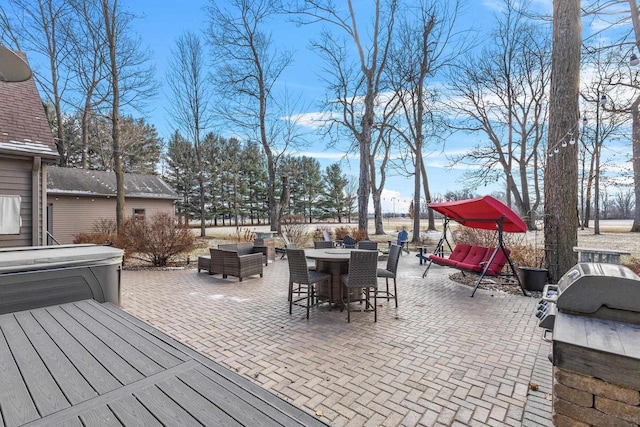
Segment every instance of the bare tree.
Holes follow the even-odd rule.
[[[72,17],[72,9],[68,1],[62,0],[9,0],[10,8],[9,12],[0,5],[0,32],[21,50],[33,51],[43,56],[48,62],[47,72],[40,72],[36,69],[34,73],[36,80],[49,102],[54,108],[53,115],[55,119],[53,124],[56,136],[55,141],[59,157],[59,164],[63,167],[66,163],[66,154],[64,140],[63,117],[63,109],[62,105],[66,84],[64,61],[69,47],[68,33],[64,29]]]
[[[216,68],[214,79],[220,98],[217,104],[217,112],[219,116],[234,126],[237,131],[245,133],[249,139],[259,140],[267,159],[268,179],[267,193],[271,230],[277,231],[279,226],[281,207],[276,195],[278,183],[277,176],[277,168],[279,160],[286,152],[289,145],[295,142],[295,134],[288,132],[291,128],[279,118],[285,115],[279,106],[274,86],[287,66],[291,63],[292,54],[285,50],[279,51],[274,45],[269,34],[264,29],[269,21],[278,11],[277,3],[269,0],[233,0],[226,2],[211,0],[208,9],[209,21],[208,40],[212,47],[212,58]]]
[[[421,194],[422,190],[427,204],[431,201],[431,197],[426,169],[423,162],[424,150],[430,142],[441,142],[446,134],[444,119],[435,105],[438,99],[437,91],[428,85],[429,79],[435,77],[440,70],[450,65],[452,60],[465,52],[465,42],[454,33],[454,26],[459,15],[461,6],[459,1],[445,3],[432,0],[421,0],[416,6],[407,7],[399,23],[399,30],[394,41],[389,61],[388,79],[399,105],[400,125],[394,129],[404,141],[411,154],[404,159],[410,159],[413,170],[407,173],[414,175],[414,189],[413,242],[420,242]],[[433,212],[429,211],[428,230],[435,230],[435,221]]]
[[[125,195],[124,190],[123,157],[120,122],[121,117],[120,110],[122,105],[127,105],[133,107],[139,106],[143,99],[147,98],[155,92],[156,86],[152,79],[153,69],[144,66],[149,57],[141,52],[138,41],[131,37],[130,23],[134,16],[119,8],[117,0],[98,0],[103,20],[103,33],[108,52],[106,63],[109,71],[109,91],[108,113],[112,123],[112,145],[117,188],[116,209],[116,223],[119,228],[124,222]]]
[[[612,28],[631,20],[632,28],[631,34],[627,34],[623,35],[622,39],[613,44],[619,48],[624,45],[632,45],[636,48],[626,52],[628,54],[640,49],[640,13],[637,0],[591,0],[587,9],[587,13],[598,16],[599,15],[615,16],[610,24]],[[632,126],[632,131],[631,135],[632,143],[632,155],[631,160],[633,168],[634,194],[635,194],[636,206],[631,232],[640,232],[640,180],[640,93],[636,90],[640,88],[640,83],[637,72],[630,72],[631,81],[625,85],[634,91],[633,98],[626,111],[631,114]],[[621,8],[628,4],[628,16],[626,10]]]
[[[583,115],[583,121],[584,125],[582,138],[586,153],[591,153],[590,166],[585,190],[587,194],[585,203],[590,205],[592,184],[594,197],[594,234],[600,234],[600,185],[602,172],[601,161],[601,154],[605,142],[616,138],[622,127],[627,125],[629,120],[628,107],[617,103],[615,94],[620,95],[620,87],[628,81],[620,71],[618,53],[599,49],[588,49],[583,62],[593,70],[593,76],[583,87],[581,94],[584,106]],[[590,212],[588,208],[581,225],[588,226]],[[619,101],[625,103],[624,98]],[[587,117],[592,118],[591,122]],[[627,91],[626,87],[622,90]]]
[[[172,56],[167,74],[167,82],[172,94],[170,113],[176,125],[193,143],[196,163],[200,202],[200,209],[201,237],[206,236],[206,216],[205,205],[206,181],[205,173],[207,166],[201,146],[201,138],[212,123],[213,118],[210,103],[213,93],[210,79],[207,78],[204,50],[198,35],[191,32],[186,32],[176,40],[176,48],[172,52]]]
[[[109,95],[108,82],[108,70],[105,63],[107,55],[106,48],[106,41],[103,35],[102,15],[100,10],[92,5],[92,2],[84,0],[76,0],[71,2],[77,19],[70,22],[66,29],[70,41],[70,50],[68,58],[69,68],[73,73],[72,84],[79,100],[75,102],[71,101],[81,112],[81,137],[82,155],[81,168],[87,168],[89,164],[88,158],[90,123],[92,117]],[[97,88],[101,85],[105,88],[101,91]]]
[[[454,96],[450,103],[459,120],[453,123],[454,128],[470,132],[482,131],[488,137],[488,144],[479,146],[465,154],[451,158],[454,163],[480,164],[482,168],[470,170],[467,174],[477,185],[484,181],[494,181],[503,176],[506,183],[507,206],[512,206],[512,198],[530,230],[535,228],[535,213],[541,201],[539,150],[545,138],[544,126],[547,115],[547,93],[550,73],[549,40],[548,35],[541,26],[531,23],[513,0],[505,0],[504,14],[498,18],[498,26],[490,46],[484,49],[479,58],[465,59],[466,66],[455,69],[450,79],[450,83]]]
[[[580,10],[580,0],[554,0],[553,21],[553,37],[551,83],[549,113],[549,146],[564,140],[571,131],[576,139],[579,120],[579,92],[581,33]],[[545,176],[545,225],[544,229],[547,252],[547,262],[552,283],[557,282],[561,276],[575,264],[577,258],[572,248],[577,244],[578,217],[577,212],[577,168],[577,143],[554,155],[547,164]]]
[[[347,10],[340,9],[330,0],[301,0],[288,9],[301,17],[298,22],[306,24],[321,22],[328,24],[341,31],[341,36],[331,32],[327,28],[323,29],[320,39],[312,42],[313,49],[319,51],[326,63],[324,78],[328,85],[331,98],[327,107],[338,116],[331,124],[342,126],[354,137],[359,155],[358,220],[358,229],[366,233],[368,226],[368,203],[371,190],[371,176],[372,134],[374,127],[376,112],[376,102],[381,92],[381,83],[386,64],[391,43],[397,4],[396,0],[375,0],[371,6],[373,19],[370,28],[363,33],[358,25],[358,18],[352,0],[347,0]],[[352,56],[348,53],[352,48],[357,52],[357,59],[352,63]],[[368,34],[369,38],[368,42],[363,34]]]

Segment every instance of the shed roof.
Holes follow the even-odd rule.
[[[116,196],[117,190],[115,172],[100,171],[75,168],[53,167],[48,168],[47,187],[47,193],[58,195],[93,196]],[[166,183],[159,176],[131,173],[124,173],[125,196],[130,197],[179,200],[180,196]]]
[[[491,196],[484,196],[477,198],[457,201],[436,203],[429,203],[428,207],[463,225],[473,228],[495,230],[498,221],[503,217],[503,231],[508,232],[518,232],[523,233],[527,231],[526,223],[512,210],[501,202]]]
[[[57,158],[58,154],[51,129],[46,116],[42,101],[37,91],[34,79],[31,78],[23,82],[8,82],[0,81],[0,152],[36,156],[53,159]],[[26,56],[21,52],[15,52],[20,56],[26,61]]]

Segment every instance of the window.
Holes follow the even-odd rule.
[[[145,220],[145,209],[135,208],[133,210],[133,218],[137,220]]]

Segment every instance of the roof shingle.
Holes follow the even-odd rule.
[[[47,189],[47,194],[99,196],[116,196],[116,181],[115,172],[110,172],[73,168],[53,167],[48,168]],[[126,197],[132,197],[179,200],[180,196],[166,183],[159,176],[128,173],[124,173],[124,179],[125,193]]]
[[[52,132],[49,125],[41,99],[36,88],[35,82],[33,78],[22,82],[8,82],[0,81],[0,151],[7,152],[17,152],[21,154],[38,155],[43,157],[56,158],[58,155]],[[25,61],[26,57],[22,52],[17,52]]]

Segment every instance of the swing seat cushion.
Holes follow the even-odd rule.
[[[436,255],[429,255],[429,259],[436,264],[448,266],[455,267],[458,262],[462,260],[466,256],[470,249],[471,245],[464,243],[458,243],[448,258],[441,257]]]
[[[498,250],[493,260],[487,269],[486,275],[491,276],[495,276],[500,274],[507,261],[507,257],[502,250]],[[477,266],[471,269],[474,271],[480,273],[484,270],[485,266],[489,259],[495,248],[492,248],[487,251],[486,259]],[[510,254],[510,250],[505,248],[506,254],[508,255]]]
[[[472,246],[467,254],[463,260],[458,262],[454,267],[461,269],[474,271],[473,269],[480,266],[483,261],[487,258],[487,253],[489,250],[489,248],[481,246]]]

